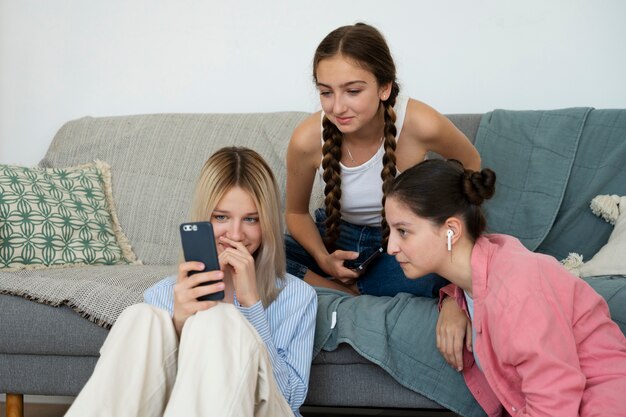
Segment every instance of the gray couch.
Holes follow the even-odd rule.
[[[179,254],[177,225],[185,220],[194,182],[202,164],[211,153],[222,146],[235,144],[250,147],[260,152],[273,168],[281,185],[285,185],[285,151],[292,129],[308,115],[301,111],[261,114],[168,114],[94,118],[88,117],[68,122],[57,133],[41,165],[47,167],[70,166],[98,159],[108,162],[112,168],[114,197],[120,222],[143,266],[88,267],[29,272],[55,279],[114,273],[131,281],[138,275],[146,277],[140,284],[128,288],[129,298],[110,301],[119,304],[119,312],[125,305],[141,301],[142,287],[174,271]],[[98,358],[99,349],[107,335],[107,330],[82,317],[89,313],[79,307],[80,293],[75,293],[51,306],[13,295],[0,295],[0,392],[5,392],[12,403],[19,404],[22,394],[75,396],[89,377]],[[313,361],[309,392],[305,405],[311,407],[373,407],[378,408],[443,409],[440,405],[402,386],[378,366],[361,357],[349,346],[344,344],[334,351],[320,353]],[[481,119],[479,113],[448,116],[469,138],[474,139]],[[319,204],[319,195],[313,195],[312,206]],[[36,300],[36,294],[27,295]]]

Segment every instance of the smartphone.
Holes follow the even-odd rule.
[[[198,261],[203,263],[205,267],[202,271],[192,271],[187,275],[192,275],[197,273],[216,270],[220,269],[217,250],[212,226],[211,222],[197,222],[183,223],[179,226],[184,257],[186,261]],[[215,301],[224,299],[225,295],[223,291],[198,297],[198,301]],[[219,281],[208,281],[199,285],[205,285],[212,284]]]
[[[365,253],[361,253],[357,259],[344,261],[344,266],[348,268],[356,271],[361,272],[365,271],[369,264],[377,258],[384,252],[382,247],[371,253],[368,257]],[[360,255],[364,255],[363,257]]]

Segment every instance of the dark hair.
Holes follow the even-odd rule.
[[[496,174],[490,169],[483,169],[479,172],[465,169],[459,161],[453,160],[431,159],[422,162],[410,168],[397,177],[393,183],[386,191],[387,198],[393,198],[405,205],[418,216],[428,219],[437,225],[442,225],[450,216],[460,216],[464,220],[470,238],[474,241],[483,233],[486,227],[486,221],[481,206],[484,200],[493,197],[495,190]]]
[[[380,175],[383,180],[383,189],[391,183],[396,175],[395,138],[397,131],[395,126],[396,116],[393,107],[400,89],[396,79],[396,68],[388,46],[383,36],[375,27],[362,23],[358,23],[354,25],[339,27],[326,36],[319,45],[315,53],[313,64],[313,74],[314,80],[317,84],[317,67],[322,60],[333,57],[339,54],[351,59],[373,74],[379,85],[392,84],[389,97],[380,103],[384,106],[384,146],[383,167]],[[326,230],[325,242],[328,247],[332,247],[339,236],[341,187],[340,162],[342,155],[341,149],[343,136],[339,129],[325,116],[322,123],[324,144],[322,148],[323,156],[322,162],[323,178],[326,184],[325,188]],[[382,206],[383,230],[388,230],[384,218],[384,206],[385,198],[383,195]],[[387,242],[388,235],[383,235],[383,244]]]

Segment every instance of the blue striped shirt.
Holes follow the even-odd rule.
[[[287,274],[284,287],[275,300],[265,309],[260,301],[248,308],[241,306],[235,297],[234,305],[253,326],[264,341],[271,360],[273,372],[279,388],[296,416],[301,416],[299,408],[306,398],[312,357],[317,304],[316,293],[312,287],[292,275]],[[177,276],[170,276],[160,281],[145,291],[144,302],[166,310],[173,316],[173,289]]]

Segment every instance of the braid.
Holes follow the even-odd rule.
[[[322,123],[324,143],[322,149],[323,157],[322,161],[323,173],[323,179],[326,185],[324,189],[326,218],[325,227],[325,235],[324,240],[326,245],[329,249],[333,248],[335,243],[339,236],[341,216],[340,210],[341,206],[341,169],[339,163],[343,154],[341,150],[343,136],[336,126],[325,116]]]
[[[381,177],[383,181],[383,187],[382,209],[381,213],[382,219],[381,225],[382,229],[382,247],[386,250],[390,230],[385,218],[385,210],[384,208],[386,199],[385,192],[389,186],[390,187],[394,180],[397,172],[395,151],[396,149],[396,138],[397,130],[395,124],[396,118],[396,114],[393,107],[399,89],[395,81],[392,85],[392,90],[389,99],[382,104],[385,106],[384,119],[384,145],[383,168],[381,173]]]

